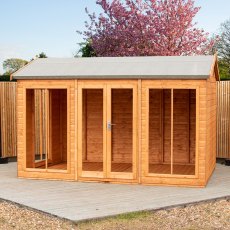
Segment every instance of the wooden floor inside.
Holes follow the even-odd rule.
[[[173,174],[182,175],[195,175],[195,165],[178,165],[174,164],[173,167]],[[164,174],[171,174],[171,165],[169,164],[150,164],[149,167],[149,173]]]
[[[51,164],[51,162],[48,166],[48,169],[52,169],[63,170],[67,170],[67,162],[61,162],[63,163],[55,164]],[[46,167],[45,163],[44,165],[41,165],[35,168],[41,169],[45,169]]]
[[[67,170],[67,162],[62,162],[64,163],[61,163],[53,165],[52,164],[48,166],[48,169],[56,169],[63,170]]]
[[[132,164],[130,163],[112,163],[111,167],[111,171],[114,172],[132,172]],[[103,171],[103,162],[83,162],[83,171]]]
[[[195,175],[195,165],[178,165],[174,164],[173,167],[173,174],[182,175]],[[149,167],[149,173],[162,174],[171,174],[171,165],[169,164],[150,164]],[[111,172],[132,172],[132,164],[130,163],[112,163],[111,168]],[[83,171],[95,171],[102,172],[103,170],[103,162],[83,162]],[[64,162],[63,163],[55,164],[49,164],[48,169],[68,170],[67,169],[67,164],[68,163]],[[41,169],[45,169],[45,165],[41,165],[37,167],[35,167]]]

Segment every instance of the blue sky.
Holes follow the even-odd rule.
[[[72,57],[78,48],[77,43],[83,39],[76,32],[76,30],[84,30],[84,21],[88,20],[84,9],[87,6],[90,12],[94,11],[99,12],[99,7],[95,4],[96,0],[0,0],[0,73],[2,73],[2,61],[8,58],[21,58],[29,60],[37,54],[43,51],[50,57]],[[200,11],[195,19],[198,23],[198,27],[200,27],[211,33],[217,32],[220,23],[230,18],[230,0],[196,0],[196,5],[202,7]]]

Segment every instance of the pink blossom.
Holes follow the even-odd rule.
[[[209,34],[203,30],[195,27],[197,25],[192,21],[200,9],[200,7],[194,7],[194,0],[111,0],[97,0],[97,4],[102,8],[104,12],[98,16],[91,14],[86,11],[89,16],[90,22],[86,24],[86,29],[83,33],[86,39],[92,40],[92,46],[98,56],[154,56],[191,55],[197,55],[206,54],[210,51],[214,44],[214,40],[208,38]]]

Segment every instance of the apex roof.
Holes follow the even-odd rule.
[[[145,57],[141,57],[104,57],[82,58],[38,58],[33,61],[13,74],[11,75],[15,79],[127,79],[125,78],[132,79],[207,79],[210,75],[213,65],[216,61],[216,56],[155,56],[151,57],[147,56]]]

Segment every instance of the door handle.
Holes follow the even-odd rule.
[[[107,124],[107,129],[110,130],[113,128],[111,127],[117,124],[112,124],[111,121],[108,121]]]

